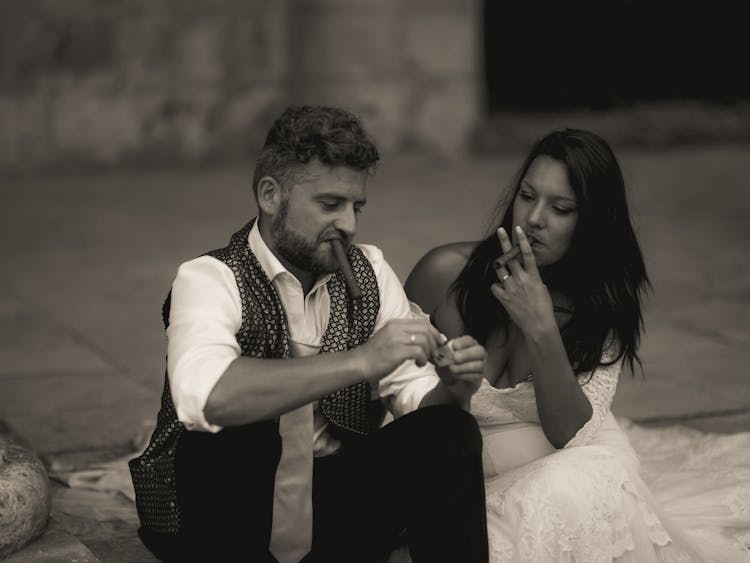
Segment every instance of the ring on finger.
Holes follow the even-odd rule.
[[[410,334],[410,336],[409,340],[411,344],[414,344],[416,342],[416,338],[415,334]]]
[[[511,277],[509,273],[505,273],[500,279],[500,283],[504,284],[507,279]]]

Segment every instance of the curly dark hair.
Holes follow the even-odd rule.
[[[592,132],[574,129],[552,131],[535,144],[523,163],[500,206],[500,219],[473,251],[466,265],[451,286],[466,332],[484,343],[493,328],[509,323],[508,314],[490,292],[490,286],[498,280],[492,263],[502,252],[494,230],[502,225],[509,234],[512,228],[512,203],[531,164],[540,155],[551,157],[564,165],[578,202],[579,216],[569,250],[560,261],[546,268],[542,276],[549,288],[558,290],[567,296],[572,306],[572,317],[560,330],[571,365],[576,373],[587,372],[599,365],[601,356],[609,338],[613,336],[617,351],[616,361],[624,357],[632,373],[634,361],[640,363],[637,352],[643,325],[641,301],[651,287],[638,241],[631,225],[623,177],[615,155],[605,140]]]
[[[306,106],[287,108],[269,130],[262,150],[257,160],[253,177],[253,189],[257,198],[257,189],[260,179],[268,175],[283,185],[294,179],[294,174],[299,167],[315,159],[329,166],[346,166],[356,170],[373,172],[379,160],[378,150],[359,119],[348,111],[340,108],[325,106]]]

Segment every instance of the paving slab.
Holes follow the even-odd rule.
[[[0,378],[0,416],[14,432],[21,436],[42,456],[59,453],[92,450],[130,450],[135,432],[142,426],[144,420],[154,419],[159,402],[159,398],[123,375],[104,373],[64,373],[39,374]]]
[[[704,332],[697,331],[690,325],[670,322],[654,322],[643,342],[641,353],[644,363],[644,375],[647,380],[654,378],[684,384],[687,390],[694,390],[704,392],[711,390],[726,399],[726,408],[732,408],[744,405],[750,406],[750,387],[747,380],[747,367],[748,351],[746,347],[727,340],[719,333],[714,333],[704,328]]]
[[[99,559],[74,535],[68,532],[56,519],[52,518],[42,535],[5,559],[5,563],[59,563],[64,562],[87,563],[101,563]]]
[[[725,411],[714,416],[708,415],[704,415],[684,418],[678,423],[704,432],[721,433],[728,434],[740,432],[746,432],[750,431],[750,413],[747,408],[744,412],[733,414]],[[646,426],[664,426],[675,424],[675,420],[667,419],[665,420],[654,420],[640,423]]]
[[[687,418],[696,413],[713,412],[720,409],[716,405],[721,405],[720,410],[729,410],[722,402],[723,397],[708,390],[702,392],[691,389],[686,389],[683,383],[661,379],[645,380],[636,375],[633,379],[628,375],[622,374],[612,407],[613,414],[640,421],[658,418],[667,418],[674,421],[680,421]],[[733,407],[744,408],[748,403]]]
[[[52,512],[54,518],[60,522],[67,532],[75,536],[103,563],[150,563],[158,561],[141,542],[137,535],[139,523],[135,506],[130,500],[118,493],[71,488],[55,485],[53,489]]]
[[[0,309],[0,334],[4,335],[0,342],[0,377],[17,377],[41,372],[64,371],[73,373],[83,371],[111,371],[113,366],[102,357],[100,351],[89,345],[84,337],[78,335],[48,318],[27,310],[20,304],[8,303],[9,299],[0,297]]]

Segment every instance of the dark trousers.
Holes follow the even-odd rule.
[[[414,562],[487,562],[488,553],[480,434],[473,416],[455,407],[435,406],[412,412],[368,436],[347,445],[339,453],[315,460],[313,490],[313,548],[305,563],[365,562],[383,561],[398,542],[407,542]],[[215,435],[190,432],[181,437],[177,449],[177,479],[182,520],[181,532],[176,536],[162,537],[143,528],[139,532],[146,546],[164,561],[192,561],[205,560],[274,562],[268,551],[272,520],[273,482],[281,446],[275,424],[261,423],[225,430]]]

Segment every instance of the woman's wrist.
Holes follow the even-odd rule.
[[[546,341],[550,338],[554,338],[559,337],[559,329],[553,316],[547,319],[542,319],[534,323],[531,323],[524,331],[527,342],[540,344]]]

